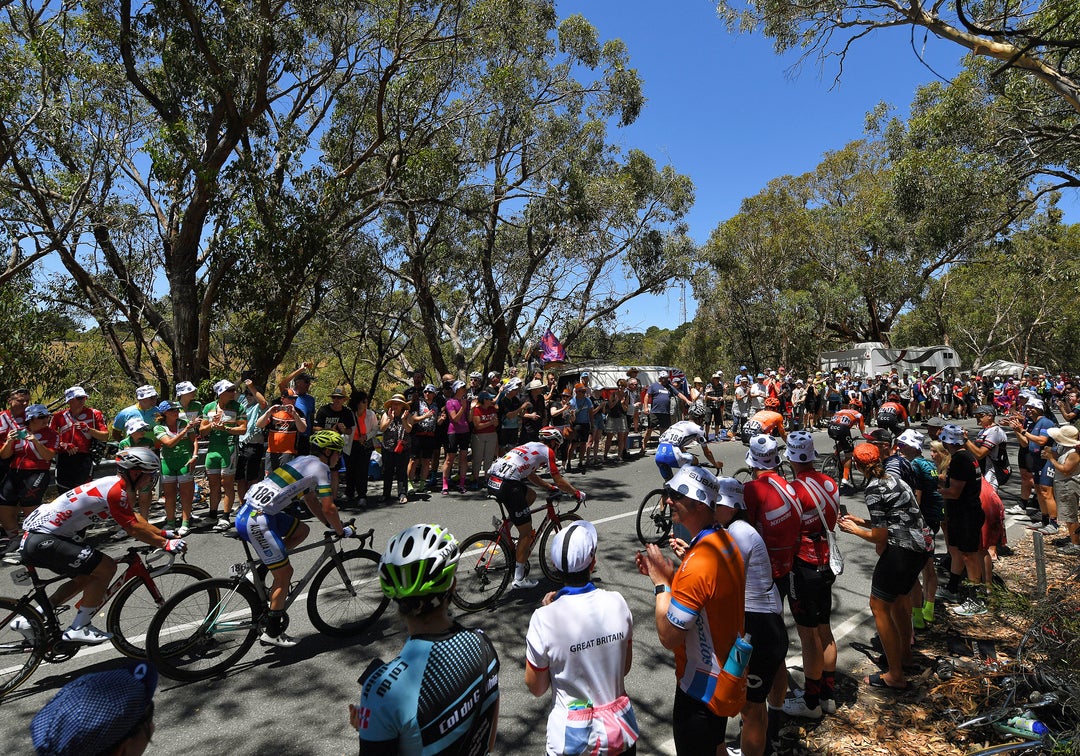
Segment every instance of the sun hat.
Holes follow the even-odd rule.
[[[74,386],[65,390],[64,397],[65,402],[69,402],[76,398],[86,398],[87,394],[83,387],[79,386]]]
[[[529,391],[534,390],[541,389],[545,387],[545,385],[542,381],[534,379],[527,384],[525,388]]]
[[[785,456],[789,461],[801,463],[809,463],[818,460],[815,448],[813,436],[809,431],[796,431],[788,435]]]
[[[24,417],[26,421],[37,418],[50,418],[51,414],[46,406],[39,403],[27,405],[24,411]]]
[[[665,488],[680,494],[712,508],[719,494],[719,484],[717,478],[710,472],[700,467],[692,465],[688,465],[680,468],[669,481],[665,484]]]
[[[70,756],[111,752],[148,715],[158,680],[157,668],[147,662],[130,662],[119,668],[80,675],[65,685],[34,717],[30,725],[32,742],[37,753]]]
[[[458,390],[466,388],[465,382],[460,380],[455,380],[451,385],[451,390],[456,393]]]
[[[731,477],[720,477],[718,480],[719,492],[716,505],[742,510],[746,508],[744,497],[744,485],[736,479]]]
[[[390,409],[392,405],[404,405],[408,407],[409,403],[402,394],[395,394],[383,404],[384,409]]]
[[[1080,432],[1072,423],[1067,423],[1047,430],[1047,434],[1058,444],[1064,447],[1076,447],[1080,442]]]
[[[224,393],[235,389],[236,386],[233,382],[223,379],[216,382],[213,386],[214,393],[219,396]]]
[[[195,393],[197,390],[195,386],[189,381],[181,381],[175,385],[175,392],[177,397],[191,393]]]
[[[944,444],[956,445],[959,446],[965,444],[965,439],[963,434],[963,430],[959,425],[949,423],[945,425],[942,429],[939,435],[939,440]]]
[[[701,383],[703,384],[704,382],[700,376],[695,376],[693,380],[694,385],[695,384]]]
[[[913,429],[909,428],[902,432],[897,439],[898,443],[914,449],[921,450],[925,438],[924,435]]]
[[[980,405],[975,408],[973,415],[977,416],[985,414],[995,418],[996,415],[996,411],[994,407],[990,405]]]
[[[125,433],[129,436],[136,432],[150,428],[149,424],[141,417],[132,417],[125,422]]]
[[[557,533],[550,548],[551,561],[557,571],[563,574],[578,573],[588,569],[594,557],[598,540],[597,531],[591,522],[583,520],[573,522]]]
[[[751,437],[749,444],[749,449],[746,454],[745,459],[746,464],[755,469],[775,469],[779,461],[777,451],[778,447],[776,442],[772,437],[762,434]]]
[[[861,443],[856,445],[853,451],[853,459],[858,463],[865,466],[869,466],[881,462],[881,453],[879,448],[875,445],[871,443]]]
[[[136,396],[137,400],[140,400],[159,396],[157,390],[151,385],[147,384],[139,387],[136,390]]]

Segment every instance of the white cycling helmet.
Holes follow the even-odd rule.
[[[543,426],[539,432],[539,439],[543,442],[555,441],[557,446],[562,444],[565,439],[564,429],[556,426]]]
[[[129,447],[119,451],[115,459],[117,469],[151,472],[160,472],[160,460],[154,451],[145,447]]]
[[[422,597],[444,593],[452,588],[460,553],[456,539],[446,530],[437,525],[417,524],[403,531],[390,539],[379,564],[379,577],[381,590],[386,596],[397,600]]]

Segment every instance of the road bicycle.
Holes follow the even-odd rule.
[[[731,476],[741,483],[745,484],[749,482],[753,479],[753,469],[748,466],[744,466],[735,470]],[[794,476],[793,472],[788,462],[780,458],[774,472],[788,480],[793,480]]]
[[[57,663],[69,660],[87,645],[63,640],[64,629],[56,616],[67,607],[52,605],[47,587],[57,582],[71,580],[66,574],[45,580],[39,577],[34,567],[27,566],[13,572],[12,579],[17,585],[31,584],[31,589],[19,599],[0,597],[0,698],[15,689],[31,676],[42,661]],[[210,574],[195,565],[175,562],[176,555],[148,546],[128,548],[126,555],[117,559],[118,564],[128,566],[105,591],[103,605],[112,599],[106,618],[106,629],[113,635],[111,642],[124,656],[146,658],[145,636],[153,617],[166,600],[187,585],[209,578]],[[154,563],[165,557],[169,561],[154,568]]]
[[[473,612],[491,607],[505,591],[514,570],[517,543],[512,535],[512,525],[502,504],[499,503],[503,518],[493,517],[492,522],[495,530],[475,533],[459,541],[462,554],[459,561],[456,588],[451,594],[453,602],[464,611]],[[557,504],[563,494],[557,491],[551,493],[544,503],[530,510],[530,515],[544,511],[544,519],[534,531],[534,540],[539,539],[540,552],[538,558],[545,578],[555,583],[562,583],[560,577],[549,560],[549,540],[568,523],[582,519],[576,512],[582,504],[578,501],[570,511],[560,512]]]
[[[186,682],[206,679],[225,672],[245,655],[265,628],[269,607],[268,570],[251,552],[248,544],[233,532],[227,534],[243,543],[246,560],[231,566],[229,577],[207,579],[186,587],[167,600],[151,621],[147,633],[148,656],[167,677]],[[324,531],[322,540],[290,550],[290,557],[309,550],[322,549],[313,565],[301,579],[290,586],[285,605],[286,610],[299,598],[307,585],[312,583],[307,598],[307,613],[313,625],[323,634],[336,637],[357,636],[370,628],[384,612],[390,600],[382,594],[379,579],[380,554],[366,547],[375,538],[373,529],[358,537],[359,547],[345,551],[341,539],[333,530]]]
[[[819,464],[819,472],[836,480],[838,484],[842,483],[842,466],[841,455],[835,451],[821,458]],[[851,461],[848,481],[855,491],[863,490],[867,483],[866,477],[856,464]],[[848,461],[851,460],[851,452],[847,452]]]

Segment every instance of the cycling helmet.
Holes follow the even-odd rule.
[[[764,407],[767,409],[774,410],[780,408],[780,403],[778,398],[773,396],[765,398]]]
[[[450,533],[437,525],[417,524],[403,531],[389,540],[379,566],[380,587],[385,596],[397,600],[421,597],[445,593],[452,587],[460,554],[458,543]]]
[[[688,412],[688,416],[695,421],[699,421],[704,420],[707,416],[708,412],[706,407],[696,403],[691,405]]]
[[[565,440],[564,431],[562,428],[554,426],[543,426],[539,432],[539,439],[544,442],[554,441],[558,447]]]
[[[344,444],[343,438],[340,433],[328,429],[324,429],[313,434],[310,438],[310,445],[320,449],[337,452],[342,452]]]
[[[145,447],[129,447],[118,452],[115,460],[116,468],[123,470],[130,470],[150,472],[156,473],[160,471],[160,460],[154,451]]]

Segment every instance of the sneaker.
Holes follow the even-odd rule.
[[[935,600],[950,603],[961,603],[962,598],[959,594],[949,591],[946,586],[939,586],[935,595]]]
[[[8,624],[8,628],[13,631],[20,633],[26,641],[34,642],[35,638],[33,627],[27,620],[22,617],[17,617]]]
[[[1059,531],[1059,527],[1057,523],[1051,521],[1049,523],[1038,529],[1038,531],[1044,535],[1056,535]]]
[[[836,714],[837,706],[835,699],[831,698],[820,698],[820,708],[824,714]]]
[[[968,617],[986,614],[988,610],[986,604],[982,600],[970,598],[959,606],[951,607],[949,611],[958,616]]]
[[[1076,556],[1080,555],[1080,545],[1069,543],[1063,546],[1057,548],[1058,553],[1067,556]]]
[[[1023,516],[1027,514],[1028,510],[1020,504],[1015,504],[1005,508],[1005,513],[1009,515],[1018,516]]]
[[[113,637],[111,633],[104,632],[88,624],[79,629],[74,629],[70,628],[63,633],[62,638],[64,641],[94,645],[103,643],[109,641]]]
[[[233,525],[228,517],[221,517],[212,528],[213,532],[223,533],[229,530]]]
[[[792,716],[817,720],[821,719],[823,715],[823,711],[820,705],[812,708],[808,707],[803,697],[786,698],[782,707],[785,714]]]
[[[296,646],[298,641],[284,633],[275,636],[271,636],[264,631],[259,638],[260,645],[269,645],[286,648]]]
[[[402,494],[399,498],[399,504],[407,504],[409,500],[407,495],[406,494]]]
[[[443,496],[447,496],[451,493],[449,487],[444,485],[442,488],[441,493]]]
[[[190,524],[186,522],[181,525],[181,527],[176,531],[179,538],[183,538],[191,533],[191,529]]]
[[[465,494],[467,493],[466,486],[463,484],[459,484],[458,488],[457,489],[460,494]]]
[[[534,588],[539,584],[539,580],[526,577],[520,580],[515,579],[511,585],[511,590],[520,589],[529,589]]]

